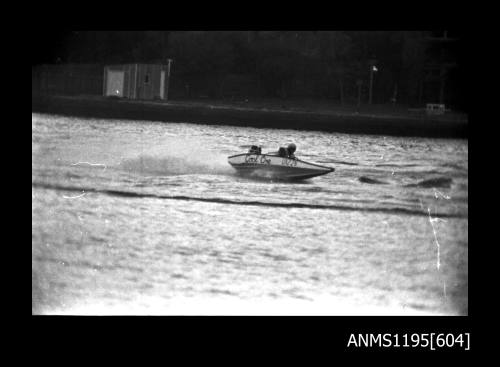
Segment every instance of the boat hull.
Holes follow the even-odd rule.
[[[302,180],[326,174],[334,171],[334,168],[319,165],[303,161],[299,159],[295,159],[265,154],[240,154],[228,157],[229,164],[236,169],[239,173],[243,175],[264,178],[288,180]]]

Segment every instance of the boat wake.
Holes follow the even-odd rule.
[[[451,178],[445,177],[436,177],[438,178],[433,178],[422,180],[416,183],[406,184],[402,186],[406,187],[429,188],[450,188],[453,181]],[[370,184],[390,184],[387,182],[365,176],[358,177],[359,182]]]
[[[119,164],[119,168],[129,172],[137,173],[143,175],[178,175],[201,174],[227,174],[232,172],[231,168],[227,164],[226,157],[218,152],[204,148],[202,143],[198,141],[181,139],[169,139],[164,144],[151,147],[146,151],[141,151],[141,153],[124,158]]]
[[[166,156],[162,157],[144,154],[134,158],[125,159],[120,162],[119,167],[126,171],[138,173],[142,175],[160,175],[158,176],[173,175],[204,174],[227,174],[232,172],[230,167],[228,167],[226,162],[213,159],[203,159],[199,157]]]
[[[438,178],[434,178],[423,180],[419,182],[418,183],[405,185],[405,187],[411,187],[432,188],[450,188],[453,180],[451,178],[445,177],[436,177]]]
[[[360,176],[358,180],[363,183],[374,184],[389,184],[386,182],[375,179],[363,176]]]
[[[291,202],[283,202],[279,203],[275,202],[251,201],[240,201],[215,197],[213,198],[197,197],[178,195],[162,195],[151,193],[129,191],[108,189],[99,189],[95,188],[70,186],[55,185],[46,183],[32,182],[33,187],[82,193],[93,193],[130,198],[151,198],[169,200],[174,200],[193,201],[234,205],[269,207],[292,208],[317,209],[326,210],[339,210],[369,212],[375,212],[401,215],[428,216],[428,212],[424,210],[415,209],[400,207],[358,207],[343,205],[326,205]],[[433,213],[433,217],[440,218],[468,218],[459,214],[443,213]]]

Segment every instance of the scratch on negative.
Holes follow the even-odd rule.
[[[428,208],[428,211],[429,221],[431,225],[433,232],[437,249],[437,268],[439,271],[440,267],[440,245],[438,241],[436,231],[434,226],[434,222],[437,218],[436,219],[432,218],[430,212],[430,208]]]
[[[76,166],[74,165],[85,164],[93,166],[103,166],[105,171],[107,167],[105,164],[96,163],[84,162],[78,162],[70,165]]]
[[[67,196],[63,195],[64,198],[71,199],[79,198],[85,195],[87,193],[83,192],[81,195],[73,196]]]
[[[438,199],[438,194],[440,194],[444,199],[449,200],[451,199],[451,197],[442,193],[434,188],[434,190],[435,198]]]
[[[430,223],[432,228],[436,245],[437,249],[437,263],[436,265],[438,270],[440,270],[440,245],[438,241],[436,231],[434,226],[434,222],[440,220],[445,221],[444,219],[438,218],[432,218],[430,212],[430,208],[428,207],[427,209]],[[445,298],[447,297],[446,288],[446,281],[443,281],[443,294]],[[420,204],[423,210],[423,205],[421,200],[419,198]]]
[[[431,215],[430,211],[430,207],[427,207],[428,214],[429,220],[430,223],[432,228],[435,241],[437,249],[437,264],[436,264],[438,271],[440,268],[440,245],[438,241],[436,231],[434,225],[434,221],[436,221],[440,219],[438,218],[432,218]],[[419,199],[420,205],[423,210],[423,208],[422,200],[420,199]]]

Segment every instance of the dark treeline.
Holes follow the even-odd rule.
[[[229,76],[244,76],[256,86],[253,97],[288,98],[322,98],[348,104],[367,101],[371,64],[379,70],[373,74],[373,103],[394,103],[420,106],[426,102],[444,103],[457,109],[466,110],[465,84],[464,39],[454,32],[410,31],[83,31],[58,34],[51,46],[51,54],[45,59],[35,61],[47,63],[89,63],[100,64],[143,63],[165,63],[168,58],[173,59],[171,83],[181,84],[187,95],[194,94],[201,88],[210,98],[228,98],[234,96],[225,89]],[[42,43],[46,47],[50,40],[44,39]]]

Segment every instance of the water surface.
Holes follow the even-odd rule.
[[[223,126],[72,118],[32,113],[32,304],[34,313],[113,314],[421,314],[468,314],[468,145],[466,140],[390,137],[289,130],[247,128]],[[290,142],[297,143],[296,155],[304,160],[334,167],[336,172],[298,183],[254,180],[238,176],[227,162],[227,156],[243,152],[252,144],[263,145],[263,151],[271,151]]]

